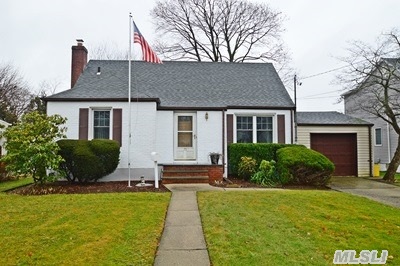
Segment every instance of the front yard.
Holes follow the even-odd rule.
[[[2,255],[0,259],[0,265],[149,265],[153,263],[157,245],[163,229],[163,225],[171,193],[115,193],[101,194],[28,196],[8,195],[0,192],[0,248]]]
[[[400,209],[390,207],[359,197],[333,191],[307,190],[271,190],[263,191],[198,192],[198,199],[201,218],[212,265],[331,265],[335,250],[379,250],[389,250],[388,264],[400,265]],[[72,194],[36,196],[23,196],[0,193],[0,249],[5,256],[0,256],[0,265],[152,265],[161,234],[171,193],[145,193]],[[11,183],[0,183],[0,191],[15,185]]]
[[[202,192],[198,194],[199,207],[212,265],[331,265],[335,250],[356,250],[357,254],[362,250],[378,250],[380,255],[382,250],[388,250],[390,258],[387,262],[393,265],[400,265],[400,210],[377,203],[364,198],[331,191],[322,191],[300,190],[299,191],[237,192]]]

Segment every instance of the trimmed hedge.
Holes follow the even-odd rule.
[[[277,150],[277,169],[283,183],[283,184],[308,185],[312,185],[321,186],[326,185],[335,169],[334,164],[326,157],[320,153],[302,146],[296,147],[288,147]]]
[[[98,139],[94,139],[89,142],[89,145],[94,154],[99,158],[104,167],[105,176],[106,175],[111,174],[116,168],[118,166],[119,160],[120,151],[119,146],[120,146],[118,142],[111,140]]]
[[[262,160],[270,161],[272,160],[277,161],[276,154],[277,150],[286,147],[297,146],[299,145],[288,144],[264,143],[233,143],[228,146],[228,158],[229,174],[231,175],[238,176],[238,166],[241,160],[241,157],[250,157],[256,160],[257,164],[257,168],[259,166]]]
[[[101,178],[113,172],[117,168],[119,161],[120,148],[118,141],[98,139],[89,141],[87,140],[78,140],[64,139],[57,142],[60,148],[59,154],[62,156],[65,161],[61,164],[60,168],[65,172],[65,178],[71,182],[79,181],[80,182],[96,181]]]

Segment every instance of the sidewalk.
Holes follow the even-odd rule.
[[[205,241],[199,212],[197,202],[196,191],[223,190],[223,189],[213,187],[207,184],[173,184],[165,186],[172,191],[172,195],[169,206],[165,223],[164,229],[157,252],[154,265],[158,266],[177,265],[210,265],[210,261]]]

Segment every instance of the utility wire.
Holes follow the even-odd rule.
[[[329,73],[345,68],[352,66],[350,64],[345,66],[344,66],[329,70],[323,72],[308,76],[304,77],[299,78],[302,80],[303,80],[319,76]]]
[[[333,93],[339,92],[341,90],[333,90],[331,91],[330,91],[322,93],[316,94],[305,96],[303,97],[311,97],[323,95]]]
[[[303,80],[315,77],[329,73],[345,68],[350,67],[355,64],[358,64],[364,62],[372,60],[370,59],[365,59],[349,64],[337,68],[331,69],[326,71],[311,75],[304,77],[300,77],[299,80]],[[397,51],[397,49],[396,49],[389,51],[385,53],[382,53],[380,57],[381,58],[386,55],[393,52]]]

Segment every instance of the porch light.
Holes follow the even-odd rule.
[[[207,121],[209,117],[208,112],[206,112],[205,115],[206,122]]]

